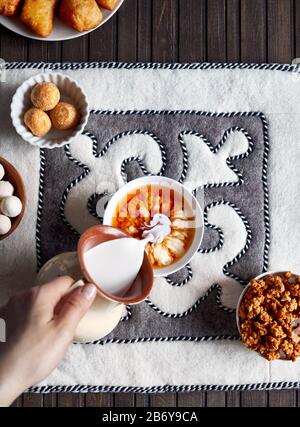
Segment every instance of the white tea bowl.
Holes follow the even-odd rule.
[[[182,195],[194,213],[196,226],[192,243],[184,255],[173,263],[165,267],[159,268],[153,268],[154,276],[156,277],[167,276],[176,272],[189,263],[198,250],[202,242],[204,230],[204,218],[202,209],[198,201],[190,191],[185,186],[170,178],[161,176],[146,176],[130,181],[118,190],[109,201],[105,210],[103,220],[103,225],[113,225],[113,220],[119,204],[126,196],[129,193],[131,193],[138,189],[148,185],[160,186],[169,188]]]
[[[74,80],[68,76],[61,73],[43,73],[34,76],[24,82],[17,90],[13,97],[11,105],[11,116],[12,122],[17,132],[24,140],[32,145],[42,148],[55,148],[63,146],[70,143],[77,136],[82,133],[87,123],[89,115],[89,109],[87,97],[82,87]],[[45,136],[41,137],[34,136],[26,126],[24,122],[24,115],[27,110],[33,106],[30,97],[33,88],[37,83],[52,82],[57,86],[61,94],[61,101],[68,102],[74,105],[78,110],[80,114],[80,120],[78,124],[74,129],[64,130],[57,130],[53,128]]]

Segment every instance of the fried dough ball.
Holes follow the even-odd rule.
[[[54,83],[48,82],[43,82],[35,85],[31,93],[31,100],[34,106],[44,111],[48,111],[54,109],[59,102],[60,98],[60,91]]]
[[[24,121],[25,125],[29,128],[33,135],[40,137],[41,137],[47,134],[50,130],[52,125],[51,126],[51,121],[49,117],[45,112],[40,109],[36,108],[31,108],[25,113],[24,117]]]
[[[49,114],[54,128],[61,130],[65,130],[72,129],[76,127],[80,119],[80,115],[76,107],[71,104],[64,102],[60,102]]]

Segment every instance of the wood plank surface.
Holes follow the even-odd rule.
[[[202,61],[229,62],[281,62],[290,63],[293,57],[300,57],[300,0],[126,0],[118,13],[101,28],[86,36],[65,42],[42,42],[25,39],[0,26],[0,57],[10,61],[48,61],[53,62],[68,61],[95,61],[188,62]],[[300,392],[293,390],[275,391],[213,392],[173,393],[151,395],[143,394],[98,393],[82,394],[25,394],[14,402],[12,406],[74,406],[78,407],[87,406],[106,407],[119,406],[168,407],[175,406],[184,407],[225,406],[229,407],[268,406],[300,406]]]
[[[241,62],[266,62],[267,58],[267,13],[266,0],[241,0]]]
[[[268,20],[268,62],[279,62],[288,63],[293,55],[293,46],[292,33],[293,29],[292,22],[293,18],[292,13],[292,2],[285,0],[268,0],[268,8],[267,12]]]
[[[207,2],[207,60],[210,62],[226,62],[226,0],[211,0]]]

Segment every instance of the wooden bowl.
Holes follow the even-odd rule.
[[[147,255],[145,251],[142,265],[137,277],[123,297],[110,294],[101,289],[101,286],[97,286],[99,293],[105,298],[117,302],[125,304],[136,304],[145,300],[151,292],[153,285],[153,270]],[[91,227],[84,232],[81,237],[78,244],[78,254],[80,265],[85,277],[89,282],[93,282],[86,268],[84,261],[84,253],[94,247],[107,241],[127,237],[133,237],[124,231],[114,227],[102,225],[98,225]]]
[[[5,176],[4,174],[3,180],[8,181],[13,185],[14,189],[14,195],[20,199],[22,203],[22,210],[20,214],[15,218],[11,218],[12,226],[9,232],[4,235],[0,236],[0,241],[6,238],[14,232],[20,223],[23,217],[25,209],[26,201],[26,197],[25,186],[22,177],[14,166],[6,160],[0,156],[0,163],[4,167],[5,171]]]

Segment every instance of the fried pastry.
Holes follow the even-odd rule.
[[[10,16],[14,15],[17,11],[18,7],[20,3],[20,0],[0,0],[0,15]]]
[[[115,7],[117,2],[117,0],[96,0],[99,5],[104,8],[112,11]]]
[[[55,10],[58,0],[25,0],[21,15],[21,20],[37,35],[41,37],[45,37],[49,36],[53,29],[54,16]]]
[[[62,0],[60,8],[59,15],[62,21],[76,30],[82,32],[90,30],[96,27],[101,23],[103,16],[101,11],[97,5],[96,0]]]

